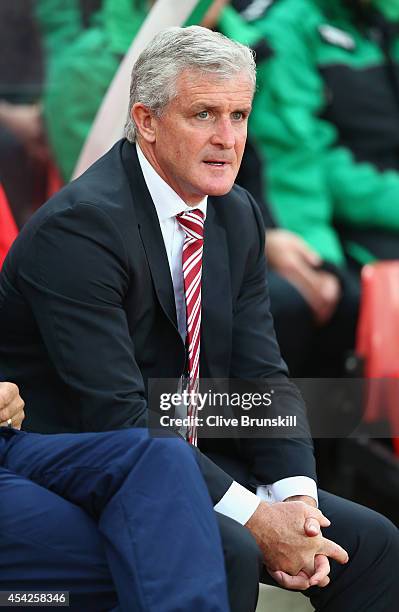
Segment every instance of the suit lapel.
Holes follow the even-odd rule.
[[[231,333],[232,318],[230,274],[228,251],[225,230],[220,223],[216,212],[218,203],[213,198],[209,198],[204,231],[204,247],[202,281],[202,311],[201,334],[201,362],[206,364],[204,375],[211,377],[225,377],[226,368],[226,358],[229,354]]]
[[[128,177],[138,222],[138,226],[152,278],[156,294],[163,310],[168,318],[177,330],[177,320],[173,286],[166,250],[156,210],[143,176],[139,162],[135,146],[125,141],[122,153],[123,164]]]

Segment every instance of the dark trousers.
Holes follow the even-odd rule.
[[[68,590],[72,592],[72,610],[110,611],[119,602],[119,609],[128,612],[187,612],[227,612],[229,608],[224,564],[220,536],[210,498],[194,455],[188,444],[179,439],[155,439],[142,430],[127,430],[103,433],[43,435],[3,430],[0,434],[0,509],[0,589],[45,589]]]
[[[198,503],[203,483],[198,473],[189,474],[183,467],[187,462],[197,468],[187,445],[175,440],[151,440],[146,435],[134,451],[135,430],[109,433],[45,436],[23,433],[14,435],[3,454],[4,467],[36,481],[40,486],[30,483],[31,493],[26,490],[26,480],[3,471],[0,475],[0,499],[7,499],[7,504],[0,503],[0,527],[8,537],[0,539],[0,588],[50,588],[74,591],[75,610],[111,610],[113,605],[111,581],[115,584],[122,610],[193,611],[225,610],[223,574],[215,524],[209,520],[209,504]],[[305,593],[319,612],[396,612],[399,595],[397,572],[399,565],[399,531],[384,517],[356,504],[320,491],[320,507],[333,524],[323,533],[347,549],[351,560],[345,567],[332,562],[331,584],[324,589],[314,588]],[[260,552],[248,530],[227,517],[217,515],[227,570],[231,612],[250,612],[256,608],[259,580],[274,584],[263,568]],[[193,491],[180,508],[179,498],[187,496],[187,490]],[[2,493],[10,483],[12,495]],[[21,494],[15,497],[15,488],[19,485]],[[176,484],[182,482],[182,488],[176,493]],[[67,497],[72,503],[66,502],[58,496]],[[86,512],[72,504],[79,504]]]
[[[331,583],[325,588],[313,587],[304,593],[318,612],[397,612],[399,608],[399,582],[398,578],[399,558],[399,533],[397,528],[387,519],[374,511],[319,489],[319,506],[322,511],[331,521],[331,526],[323,531],[323,535],[344,547],[348,552],[350,559],[349,563],[343,566],[331,560]],[[248,537],[248,529],[237,524],[236,531],[228,538],[222,536],[223,545],[242,552],[247,560],[246,584],[245,588],[241,587],[241,596],[232,606],[233,612],[249,612],[254,609],[249,605],[245,606],[244,597],[249,603],[257,594],[258,582],[263,582],[274,586],[278,586],[271,578],[263,566],[260,550]],[[241,462],[213,452],[209,453],[213,460],[245,485],[245,471]]]
[[[322,327],[317,326],[310,307],[297,289],[283,277],[273,271],[269,271],[269,284],[271,304],[271,311],[273,315],[276,333],[282,355],[286,362],[292,377],[338,377],[343,374],[345,358],[349,352],[353,350],[355,343],[355,337],[360,299],[360,282],[357,273],[348,269],[342,271],[342,295],[332,319]]]

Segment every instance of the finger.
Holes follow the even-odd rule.
[[[297,247],[303,258],[309,265],[313,267],[317,267],[321,265],[322,261],[320,257],[303,239],[298,236]]]
[[[312,537],[319,535],[321,532],[320,524],[319,524],[318,520],[317,520],[313,518],[306,518],[304,526],[304,530],[307,536]]]
[[[321,294],[320,290],[319,275],[315,270],[304,264],[297,267],[295,275],[291,275],[289,279],[300,292],[311,307],[315,315],[322,316],[325,308],[325,302]]]
[[[309,579],[305,573],[301,571],[297,576],[292,576],[282,571],[274,571],[276,572],[269,571],[270,574],[278,584],[284,588],[291,590],[305,590],[309,588],[310,584]]]
[[[340,289],[338,280],[333,276],[320,271],[308,268],[306,271],[306,276],[313,291],[315,303],[318,305],[319,314],[333,312],[339,299]]]
[[[12,419],[13,423],[18,422],[19,419],[23,420],[24,416],[24,403],[22,399],[18,395],[16,399],[7,404],[0,412],[0,422],[7,423],[8,419]]]
[[[310,578],[310,585],[313,586],[319,585],[323,582],[330,572],[330,566],[328,558],[324,555],[315,555],[314,565],[315,573]]]
[[[320,281],[321,293],[324,299],[328,302],[336,302],[341,294],[341,286],[336,276],[330,273],[326,272],[319,272]]]
[[[330,580],[329,576],[326,576],[325,578],[320,581],[319,582],[317,586],[320,588],[323,588],[327,586],[330,582]]]
[[[11,427],[14,429],[21,429],[21,427],[23,419],[20,418],[16,419],[11,419],[11,424],[9,420],[2,422],[0,422],[0,427],[4,427],[8,428]]]
[[[313,507],[307,504],[306,509],[306,519],[316,519],[320,526],[323,527],[329,527],[331,524],[330,520],[318,509]]]
[[[323,554],[335,560],[341,564],[345,564],[348,562],[349,558],[347,551],[340,546],[334,542],[323,537],[321,541],[321,548],[319,551],[319,553]]]
[[[19,391],[17,385],[7,382],[0,382],[0,419],[3,421],[10,417],[3,418],[4,414],[8,407],[19,395]]]
[[[25,413],[23,410],[11,418],[11,424],[14,429],[21,429],[21,426],[23,421],[25,417]],[[0,424],[3,427],[8,427],[8,423],[7,421],[5,422]]]

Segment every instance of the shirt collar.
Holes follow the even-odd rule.
[[[139,161],[144,177],[146,183],[157,212],[158,217],[160,222],[173,217],[183,212],[189,211],[195,208],[201,210],[206,218],[207,204],[208,195],[194,207],[187,205],[180,197],[160,176],[155,170],[146,158],[141,150],[139,145],[136,142],[136,147]]]

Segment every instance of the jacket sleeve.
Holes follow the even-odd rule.
[[[122,241],[116,228],[106,214],[94,205],[82,203],[49,216],[39,228],[25,250],[20,266],[19,289],[31,308],[47,351],[57,374],[68,387],[71,394],[70,410],[77,411],[81,420],[80,427],[82,431],[100,431],[146,424],[146,403],[143,379],[135,359],[134,345],[130,337],[123,301],[128,281],[127,261]]]
[[[200,469],[207,486],[211,498],[214,506],[218,503],[229,489],[233,482],[233,478],[223,470],[204,454],[199,451],[197,447],[192,447],[193,452],[195,455]]]
[[[242,450],[252,468],[251,472],[259,484],[275,482],[281,479],[293,476],[308,476],[316,481],[315,462],[313,452],[313,446],[307,421],[305,406],[298,389],[289,381],[286,367],[281,357],[274,330],[271,313],[264,252],[264,228],[257,204],[248,193],[252,209],[252,228],[247,237],[242,227],[242,239],[252,245],[239,295],[234,305],[233,320],[233,340],[230,378],[244,381],[244,388],[264,388],[272,387],[273,397],[271,408],[257,414],[265,417],[282,415],[297,416],[297,426],[292,437],[279,438],[268,436],[262,438],[240,439]]]
[[[342,147],[334,147],[327,153],[325,161],[325,172],[327,185],[334,204],[334,217],[338,221],[354,227],[366,227],[371,225],[376,228],[394,231],[399,231],[399,214],[396,203],[399,199],[399,174],[392,170],[381,172],[370,163],[357,163],[350,151]]]

